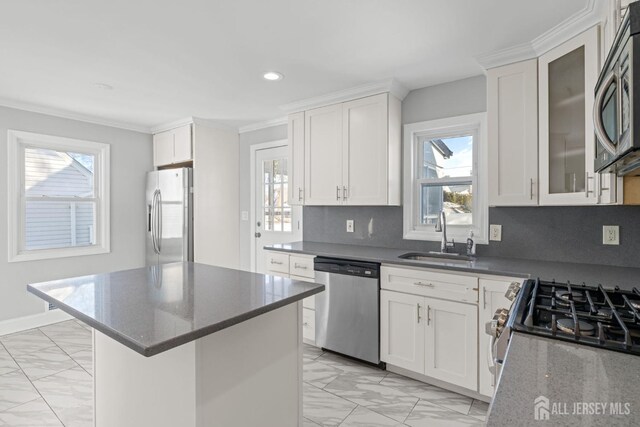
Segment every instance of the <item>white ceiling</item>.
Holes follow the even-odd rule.
[[[146,128],[194,115],[236,126],[283,116],[280,105],[393,77],[410,90],[483,73],[474,56],[528,42],[585,7],[589,0],[198,0],[3,0],[0,9],[0,98],[7,103],[27,103]],[[266,70],[278,70],[286,76],[282,82],[266,82],[261,77]],[[94,83],[110,84],[114,90],[99,89]]]

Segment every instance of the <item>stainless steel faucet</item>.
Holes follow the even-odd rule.
[[[436,232],[442,232],[441,247],[441,253],[447,253],[450,248],[454,248],[454,238],[449,241],[447,240],[446,227],[446,215],[443,209],[439,214],[435,229]]]

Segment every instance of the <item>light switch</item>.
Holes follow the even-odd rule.
[[[241,220],[244,221],[248,221],[249,219],[249,212],[247,211],[241,211]]]

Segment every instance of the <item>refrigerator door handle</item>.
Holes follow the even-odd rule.
[[[162,195],[160,190],[156,190],[158,191],[158,197],[157,201],[158,207],[157,209],[158,213],[158,230],[157,241],[158,253],[160,253],[162,249],[162,243],[161,245],[162,237]]]
[[[151,236],[153,248],[155,253],[158,254],[156,236],[157,218],[156,214],[157,208],[157,190],[155,190],[152,198],[151,211]]]

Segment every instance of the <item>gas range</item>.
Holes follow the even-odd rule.
[[[617,288],[609,288],[544,281],[530,279],[521,284],[513,283],[509,288],[505,297],[513,302],[511,308],[502,308],[497,310],[492,320],[485,325],[486,333],[491,336],[490,357],[491,364],[489,368],[497,378],[503,365],[512,331],[520,332],[632,354],[640,355],[640,292],[638,288],[628,291]]]
[[[512,330],[611,350],[640,355],[640,292],[638,288],[628,291],[617,288],[607,289],[601,286],[590,286],[542,281],[538,279],[525,281],[510,312],[507,325]]]

